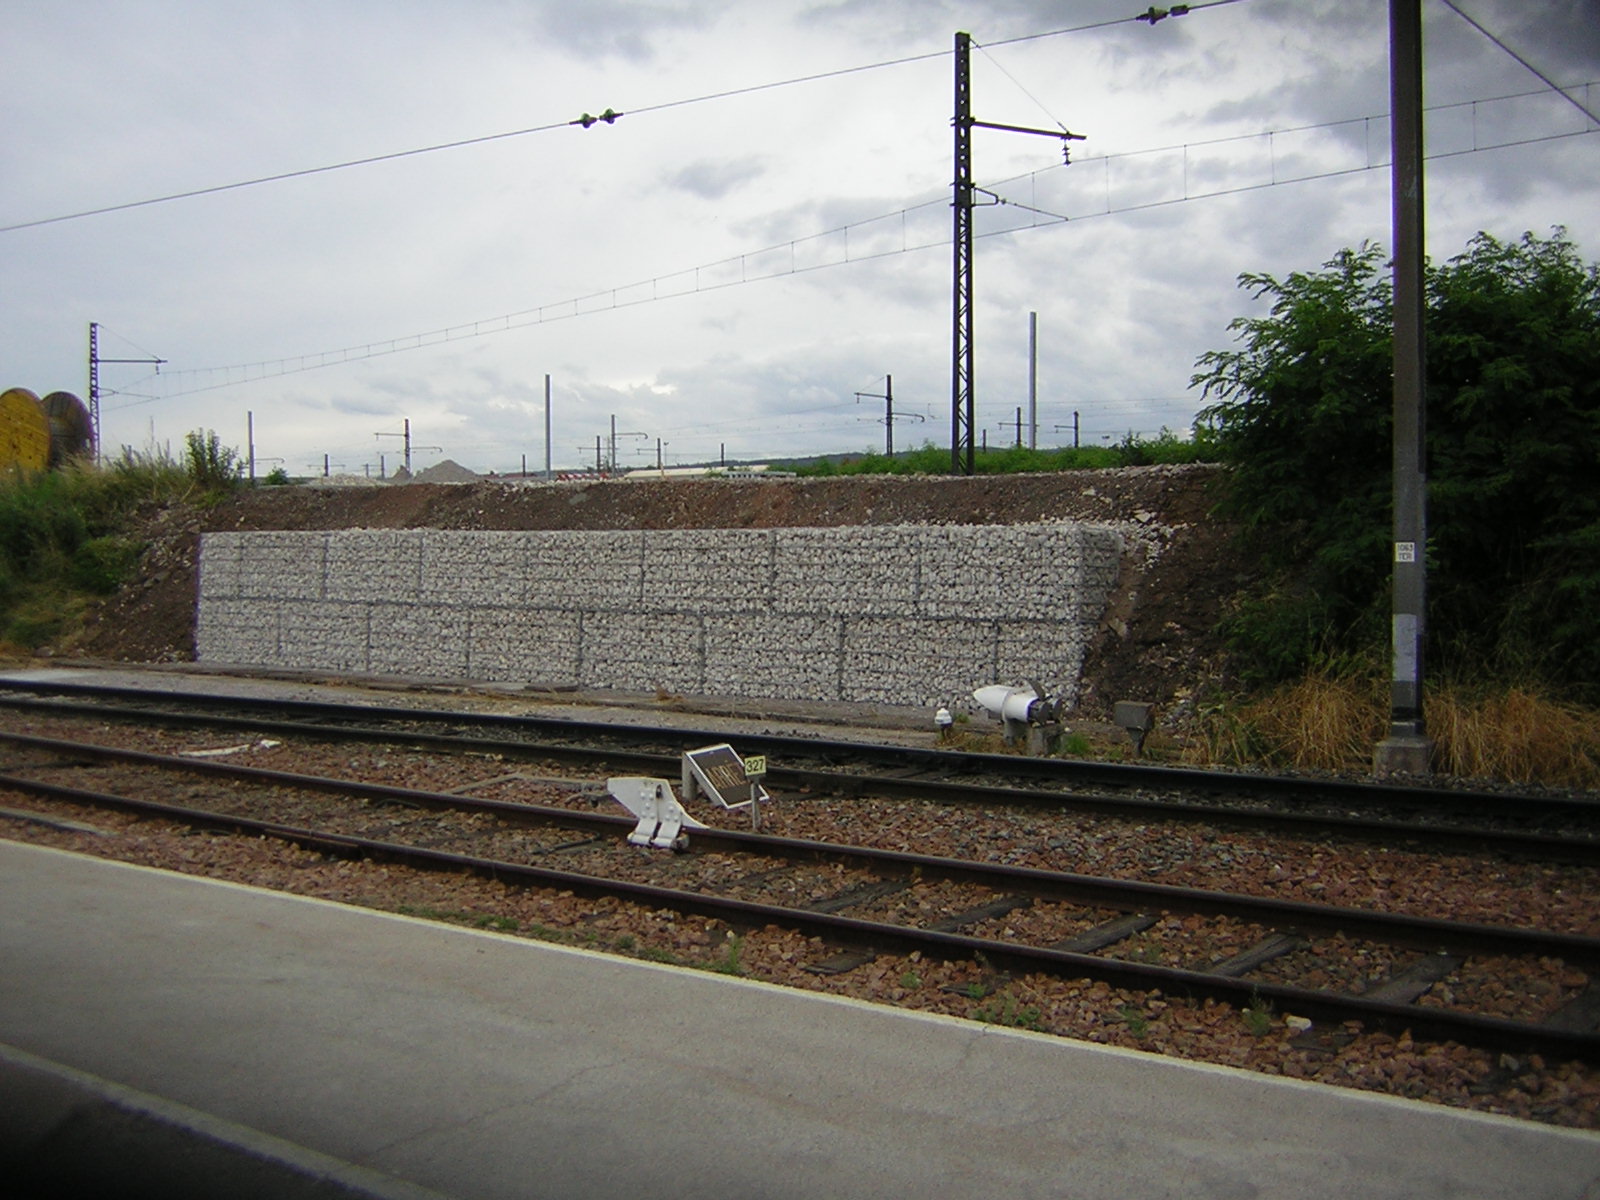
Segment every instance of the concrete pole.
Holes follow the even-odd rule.
[[[1037,312],[1030,312],[1029,317],[1029,424],[1028,447],[1031,451],[1037,449]]]
[[[1391,38],[1392,213],[1394,241],[1393,538],[1391,723],[1389,737],[1376,748],[1374,764],[1378,774],[1428,774],[1432,747],[1425,734],[1423,711],[1423,649],[1425,637],[1426,586],[1425,571],[1426,533],[1424,282],[1424,189],[1421,0],[1390,0]]]
[[[545,420],[545,478],[547,482],[553,480],[552,464],[551,431],[552,427],[551,388],[551,376],[547,373],[544,378]]]

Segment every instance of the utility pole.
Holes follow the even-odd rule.
[[[544,378],[544,385],[545,451],[545,477],[547,483],[553,480],[551,438],[551,376],[547,373]]]
[[[1389,737],[1376,748],[1374,763],[1376,773],[1428,774],[1432,745],[1425,733],[1423,706],[1423,656],[1426,608],[1426,514],[1424,276],[1423,62],[1421,0],[1390,0],[1393,266],[1393,507],[1391,716]]]
[[[1070,428],[1073,434],[1073,449],[1079,448],[1080,442],[1080,415],[1078,411],[1074,409],[1073,416],[1073,421],[1070,426],[1060,425],[1053,426],[1053,431],[1060,432]]]
[[[884,422],[886,430],[885,455],[892,460],[894,456],[893,427],[895,419],[912,419],[921,421],[926,419],[923,415],[914,413],[895,415],[893,407],[892,375],[886,375],[886,393],[873,393],[855,392],[858,401],[864,398],[884,399],[886,407]]]
[[[253,411],[247,411],[247,444],[248,466],[248,479],[250,486],[255,487],[255,469],[256,465],[253,426]]]
[[[89,409],[92,443],[92,458],[98,463],[100,459],[101,433],[99,368],[102,363],[119,363],[155,365],[158,373],[159,366],[168,360],[157,357],[132,359],[124,358],[102,358],[98,351],[98,323],[90,322],[89,329]]]
[[[442,453],[442,446],[413,446],[409,418],[404,418],[403,423],[403,432],[399,434],[384,432],[378,432],[373,435],[378,438],[389,437],[403,437],[404,454],[403,464],[408,477],[412,472],[412,449],[432,451]]]
[[[1036,451],[1038,426],[1037,413],[1037,311],[1030,311],[1029,316],[1029,431],[1028,448]]]
[[[616,427],[616,417],[613,413],[610,418],[609,453],[609,460],[608,467],[614,473],[618,471],[617,441],[618,437],[628,437],[649,438],[648,434],[641,431],[618,431]]]
[[[952,382],[952,474],[974,474],[974,444],[975,416],[973,306],[973,213],[975,193],[983,191],[975,186],[973,176],[972,129],[981,128],[1057,138],[1062,144],[1064,160],[1070,161],[1068,142],[1085,138],[1064,129],[1046,130],[975,120],[971,114],[970,33],[955,33],[955,77],[953,219]],[[992,193],[984,192],[992,203],[999,201]]]

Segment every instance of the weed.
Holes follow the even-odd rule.
[[[1088,737],[1081,732],[1070,732],[1058,737],[1052,751],[1057,757],[1088,758],[1093,754],[1093,747]]]
[[[970,999],[981,1000],[990,994],[991,988],[982,982],[972,982],[963,989],[965,995]]]
[[[112,594],[130,577],[142,551],[142,547],[126,540],[109,536],[90,539],[79,546],[73,554],[70,563],[69,579],[73,585],[87,592],[99,595]]]
[[[740,962],[744,941],[742,936],[730,934],[721,957],[713,962],[710,969],[717,973],[740,977],[744,973]]]
[[[1249,1005],[1242,1010],[1243,1019],[1246,1027],[1252,1036],[1259,1038],[1269,1033],[1272,1027],[1273,1019],[1272,1015],[1273,1011],[1271,1003],[1262,999],[1259,995],[1253,995]]]
[[[914,970],[909,969],[902,973],[900,980],[901,987],[909,990],[913,990],[921,987],[923,982],[921,976]]]
[[[59,593],[40,594],[36,592],[23,603],[13,608],[10,619],[4,626],[5,641],[27,650],[35,650],[59,637],[66,627],[73,608]]]
[[[185,440],[185,465],[190,479],[200,492],[212,495],[222,495],[236,488],[240,481],[243,467],[234,448],[223,446],[214,430],[195,430],[187,434]]]
[[[671,965],[687,965],[682,958],[672,951],[662,948],[642,944],[637,950],[637,957],[645,961]]]
[[[1039,1031],[1043,1031],[1040,1008],[1033,1006],[1022,1006],[1013,994],[1008,991],[996,994],[993,1003],[982,1005],[972,1012],[973,1018],[985,1023]]]
[[[617,937],[613,943],[614,948],[620,952],[627,953],[633,951],[637,944],[636,938],[631,934],[622,934]]]
[[[1147,1015],[1140,1009],[1130,1004],[1119,1008],[1117,1012],[1118,1017],[1134,1037],[1141,1040],[1147,1036],[1149,1029],[1149,1021]]]

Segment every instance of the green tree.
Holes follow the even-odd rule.
[[[1529,233],[1509,244],[1480,232],[1460,256],[1426,270],[1427,422],[1429,489],[1430,639],[1434,655],[1460,667],[1535,671],[1553,682],[1594,688],[1600,677],[1600,652],[1591,633],[1600,614],[1600,494],[1594,485],[1600,441],[1600,268],[1583,263],[1563,229],[1544,240]],[[1239,346],[1202,355],[1193,381],[1211,402],[1199,418],[1233,468],[1223,505],[1261,549],[1269,574],[1229,625],[1236,647],[1261,679],[1288,676],[1327,656],[1381,643],[1388,606],[1392,390],[1391,285],[1381,249],[1368,244],[1342,251],[1315,273],[1241,276],[1241,286],[1272,303],[1267,315],[1233,321]]]

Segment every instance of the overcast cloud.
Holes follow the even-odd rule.
[[[563,3],[556,0],[358,0],[14,2],[0,6],[0,39],[8,47],[7,120],[0,126],[1,226],[517,130],[547,130],[0,233],[0,386],[87,394],[87,325],[100,322],[103,358],[166,358],[158,377],[136,363],[101,367],[104,446],[172,444],[201,427],[242,448],[251,412],[262,469],[392,471],[409,419],[419,468],[447,457],[481,471],[544,466],[544,375],[553,377],[555,467],[590,467],[615,418],[622,466],[698,461],[882,448],[883,380],[893,374],[898,446],[949,441],[952,38],[958,28],[973,34],[973,111],[981,120],[1082,132],[1065,167],[1055,141],[985,129],[973,136],[978,181],[1007,202],[979,210],[976,276],[978,422],[990,444],[1014,440],[1016,407],[1026,404],[1028,313],[1039,313],[1040,444],[1069,444],[1075,412],[1085,443],[1188,427],[1201,400],[1187,385],[1199,354],[1229,344],[1228,321],[1250,309],[1240,272],[1309,270],[1363,239],[1389,244],[1387,5],[1383,0],[1240,0],[1147,25],[1133,0],[757,0]],[[1479,229],[1507,239],[1564,225],[1588,260],[1600,259],[1600,130],[1571,104],[1541,82],[1439,0],[1426,0],[1428,106],[1428,251],[1449,258]],[[1600,76],[1600,15],[1593,0],[1456,0],[1457,6],[1596,111]],[[917,60],[760,91],[763,84],[905,58]],[[610,108],[626,115],[585,128],[566,123]],[[1114,20],[1102,29],[1014,40]]]

